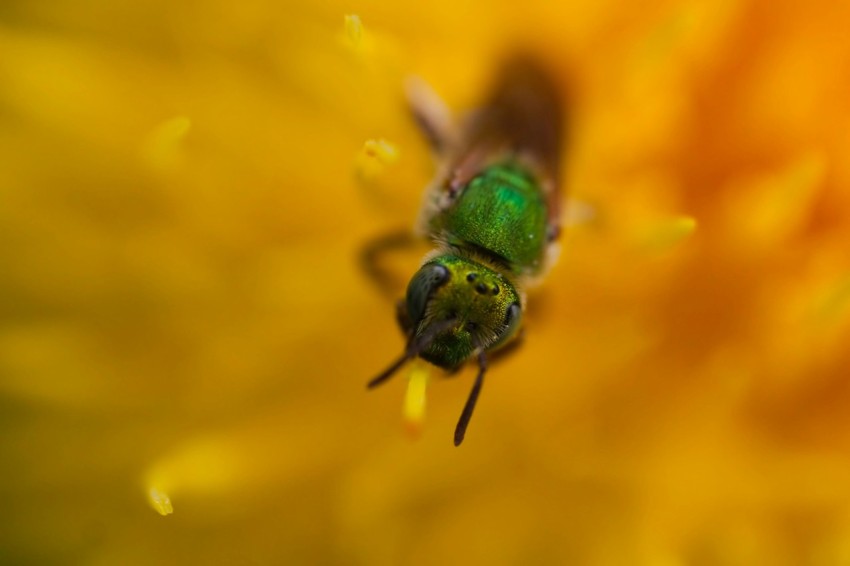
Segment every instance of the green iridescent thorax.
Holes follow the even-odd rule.
[[[506,261],[514,273],[533,273],[539,271],[543,263],[547,245],[547,216],[546,203],[540,185],[528,172],[510,162],[489,167],[470,181],[451,205],[432,219],[432,229],[437,234],[442,234],[451,245],[468,246],[479,252],[483,251],[498,260]]]
[[[429,289],[427,303],[417,305],[413,282],[408,291],[408,307],[411,311],[416,336],[423,336],[449,321],[449,328],[439,332],[419,356],[434,364],[449,369],[458,366],[479,350],[491,350],[502,345],[515,335],[519,326],[520,298],[512,282],[501,273],[479,262],[453,254],[446,254],[437,257],[426,263],[420,271],[424,273],[436,265],[444,267],[448,273],[448,277]]]

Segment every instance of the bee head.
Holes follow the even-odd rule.
[[[408,286],[405,300],[402,305],[404,321],[402,325],[409,334],[407,347],[400,357],[368,384],[369,389],[375,387],[388,379],[409,360],[418,356],[444,369],[455,369],[477,353],[482,360],[484,352],[501,347],[517,335],[521,321],[520,297],[512,282],[496,270],[470,259],[452,254],[444,254],[428,261],[414,274]]]
[[[438,366],[449,369],[457,367],[477,352],[496,348],[509,340],[519,328],[521,315],[520,298],[513,284],[504,276],[491,268],[470,259],[451,254],[436,257],[424,264],[411,279],[406,296],[407,315],[411,324],[412,340],[422,345],[417,355]]]

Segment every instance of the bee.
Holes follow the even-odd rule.
[[[454,432],[454,446],[461,445],[479,396],[490,357],[516,343],[521,333],[526,302],[525,287],[540,280],[555,259],[561,219],[559,184],[564,121],[564,101],[557,84],[543,68],[529,58],[518,58],[505,65],[491,92],[479,108],[457,121],[451,119],[435,95],[419,82],[407,89],[413,115],[438,158],[437,174],[426,192],[418,224],[418,232],[435,246],[409,281],[404,299],[399,302],[397,317],[407,343],[400,357],[367,384],[370,389],[384,383],[406,363],[418,357],[450,372],[475,359],[479,370]]]

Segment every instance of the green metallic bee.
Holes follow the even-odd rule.
[[[475,357],[479,371],[455,431],[454,445],[461,444],[480,393],[490,354],[507,346],[519,338],[525,304],[524,287],[542,276],[555,258],[560,225],[559,164],[561,152],[564,102],[556,84],[542,69],[526,58],[507,64],[487,102],[457,125],[451,121],[434,95],[417,83],[408,92],[415,117],[442,164],[431,187],[427,191],[418,230],[436,246],[409,282],[405,300],[399,303],[398,320],[407,340],[405,351],[392,365],[368,383],[369,389],[378,386],[394,374],[405,363],[418,357],[451,372]]]

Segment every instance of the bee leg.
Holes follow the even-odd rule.
[[[439,96],[425,81],[418,77],[413,76],[406,81],[405,89],[409,107],[421,131],[428,141],[433,152],[438,156],[446,154],[447,150],[456,144],[458,136],[458,129],[447,107]]]
[[[384,295],[394,299],[404,288],[404,282],[387,268],[383,260],[388,253],[413,248],[417,243],[417,238],[408,230],[401,229],[383,234],[367,242],[361,249],[359,255],[359,263],[360,267],[366,275]]]

